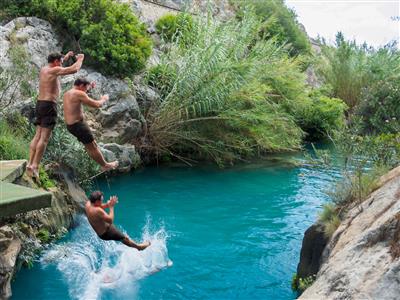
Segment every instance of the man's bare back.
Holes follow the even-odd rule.
[[[90,201],[87,201],[85,208],[86,214],[89,222],[97,234],[98,235],[100,236],[105,233],[110,225],[110,224],[105,221],[104,218],[104,212],[103,208],[91,205]]]
[[[86,96],[87,97],[85,92],[75,89],[71,89],[64,94],[64,115],[65,123],[69,125],[71,125],[75,123],[84,119],[84,116],[82,107],[81,103],[82,99]]]
[[[115,196],[110,197],[110,200],[106,203],[102,203],[103,199],[103,193],[99,191],[95,191],[90,195],[89,199],[90,200],[86,202],[85,209],[88,220],[90,224],[101,239],[106,241],[110,240],[119,241],[128,246],[139,250],[143,250],[150,246],[150,242],[141,243],[137,243],[129,238],[128,236],[122,233],[112,224],[114,219],[114,207],[117,202],[118,204],[118,198]],[[104,209],[109,207],[110,211],[107,215]]]

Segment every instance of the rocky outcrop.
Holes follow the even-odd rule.
[[[61,183],[60,187],[50,189],[52,196],[52,207],[33,211],[13,217],[0,220],[2,225],[0,228],[0,299],[7,299],[12,295],[10,282],[15,273],[23,264],[30,265],[37,254],[44,246],[53,240],[62,236],[72,224],[74,215],[80,208],[79,202],[84,200],[84,194],[80,194],[78,198],[74,198],[72,193],[66,183]],[[16,179],[15,183],[34,188],[36,186],[26,177],[21,177]]]
[[[297,278],[306,278],[310,276],[315,275],[319,271],[322,259],[322,254],[328,241],[327,237],[324,235],[323,228],[318,224],[314,224],[307,229],[304,235],[300,256],[300,261],[297,268]]]
[[[14,268],[16,263],[17,257],[20,251],[21,247],[21,242],[15,235],[9,226],[0,227],[0,284],[0,299],[10,298],[11,294],[11,280],[14,273]]]
[[[202,13],[206,13],[209,9],[212,14],[221,18],[226,19],[234,16],[234,11],[232,6],[228,0],[216,0],[212,1],[202,0],[129,0],[119,0],[120,2],[129,4],[132,10],[139,16],[140,20],[148,25],[150,33],[154,32],[154,23],[162,16],[166,14],[175,14],[181,11],[187,11],[195,15]]]
[[[121,145],[114,143],[108,144],[99,144],[101,150],[104,156],[107,161],[112,161],[119,160],[119,169],[122,171],[127,172],[136,167],[140,164],[140,158],[136,151],[134,146],[129,144],[125,145]]]
[[[380,179],[381,187],[376,190],[361,204],[350,210],[324,250],[322,260],[322,265],[317,275],[316,281],[301,295],[300,299],[398,299],[400,294],[400,184],[400,166]]]

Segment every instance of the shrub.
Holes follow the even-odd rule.
[[[146,83],[150,86],[157,89],[160,94],[162,98],[168,95],[168,94],[172,89],[172,85],[175,80],[177,75],[175,72],[174,68],[167,64],[160,64],[150,68],[147,72],[146,77]]]
[[[151,41],[147,36],[143,25],[139,24],[138,20],[128,6],[114,3],[108,0],[103,0],[98,2],[103,4],[102,8],[104,10],[102,18],[95,14],[93,15],[87,25],[82,30],[82,34],[80,38],[80,44],[84,52],[89,55],[89,62],[99,70],[107,74],[121,76],[129,76],[141,70],[145,67],[146,62],[151,53]]]
[[[22,136],[16,132],[10,127],[4,119],[0,119],[0,160],[10,160],[27,159],[29,155],[29,141]]]
[[[399,101],[400,97],[400,77],[399,73],[400,67],[400,53],[394,45],[389,45],[371,53],[368,58],[367,65],[369,81],[362,93],[362,99],[355,110],[355,114],[361,119],[361,133],[371,134],[392,133],[397,133],[400,129],[400,105]]]
[[[319,221],[324,227],[324,233],[326,237],[330,238],[339,226],[341,221],[339,217],[337,208],[336,207],[333,203],[328,203],[323,206],[323,210],[322,211],[319,215]]]
[[[39,186],[45,189],[48,189],[56,186],[55,182],[51,179],[50,179],[48,174],[45,169],[44,169],[42,165],[39,168],[39,175],[40,179]]]
[[[49,142],[44,158],[44,162],[47,163],[55,162],[60,165],[70,167],[75,173],[77,182],[80,182],[89,178],[98,173],[99,169],[98,165],[90,158],[82,145],[68,132],[64,123],[63,123],[56,126],[52,133],[52,137]],[[89,186],[92,182],[85,182]]]
[[[293,291],[297,291],[297,292],[301,293],[303,292],[313,284],[316,279],[316,275],[312,275],[305,278],[298,277],[297,273],[293,275],[292,280],[291,286]]]
[[[347,107],[341,99],[324,96],[318,93],[312,93],[308,101],[306,100],[296,113],[296,119],[301,128],[308,134],[307,138],[310,140],[319,140],[329,135],[332,131],[344,128],[345,122],[345,118],[344,113]]]
[[[175,39],[184,38],[186,33],[193,29],[193,19],[191,15],[187,13],[180,13],[176,15],[172,14],[167,14],[159,18],[155,25],[157,33],[166,41],[170,42]]]
[[[49,231],[47,229],[43,228],[41,229],[40,229],[36,235],[36,236],[41,242],[42,243],[47,243],[51,240],[51,236]]]

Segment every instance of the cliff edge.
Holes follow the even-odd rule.
[[[321,266],[314,283],[301,295],[299,299],[398,299],[400,294],[400,176],[400,167],[397,167],[380,179],[379,186],[362,204],[351,209],[346,215],[343,221],[334,234],[322,253]]]

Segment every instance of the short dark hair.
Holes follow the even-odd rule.
[[[79,78],[77,78],[74,83],[74,86],[78,86],[82,85],[86,86],[90,84],[90,81],[85,78],[81,77]]]
[[[50,53],[48,56],[48,63],[52,63],[57,60],[61,60],[63,56],[62,54],[58,52],[53,52],[55,53]]]
[[[102,196],[103,198],[103,193],[100,191],[95,191],[90,194],[89,199],[91,203],[95,203],[96,201],[101,200]]]

